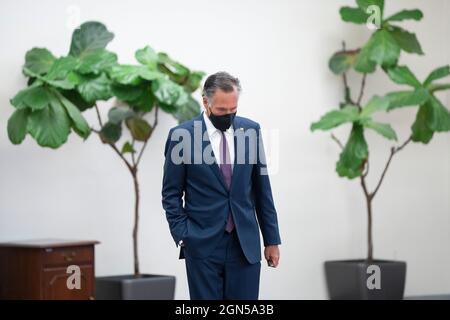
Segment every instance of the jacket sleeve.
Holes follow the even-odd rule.
[[[260,127],[258,123],[256,130],[257,132],[257,138],[256,140],[257,146],[256,150],[257,154],[256,159],[257,159],[256,163],[253,167],[252,178],[253,193],[254,197],[255,209],[258,220],[263,238],[264,246],[281,244],[278,224],[277,213],[274,204],[269,177],[267,171],[267,166],[262,138],[260,132]]]
[[[178,141],[172,141],[171,139],[173,128],[169,133],[166,143],[164,152],[165,158],[162,187],[162,205],[165,211],[171,234],[177,247],[180,240],[183,240],[187,232],[187,216],[185,213],[183,205],[183,198],[185,187],[185,174],[186,169],[184,163],[177,164],[173,162],[171,154],[174,147]]]

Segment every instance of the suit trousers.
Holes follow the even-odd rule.
[[[247,260],[241,248],[236,230],[235,228],[230,234],[224,230],[223,235],[211,255],[206,258],[201,259],[189,257],[187,247],[185,258],[186,269],[191,300],[258,300],[259,289],[261,262],[250,264]]]

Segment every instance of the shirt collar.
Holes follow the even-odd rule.
[[[210,136],[216,133],[220,133],[220,131],[215,127],[214,126],[209,118],[206,113],[206,112],[203,111],[203,116],[208,134]],[[233,134],[234,130],[233,129],[233,125],[232,125],[224,132],[228,134]]]

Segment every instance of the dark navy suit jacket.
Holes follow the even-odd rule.
[[[211,254],[223,234],[229,211],[233,215],[236,231],[243,251],[249,263],[258,263],[261,259],[260,229],[263,237],[264,246],[281,244],[276,211],[274,205],[269,178],[268,174],[261,174],[266,168],[263,146],[245,139],[245,161],[238,161],[237,144],[237,134],[244,134],[250,129],[257,133],[258,141],[261,141],[259,124],[247,118],[236,116],[233,123],[235,134],[234,140],[235,156],[231,187],[228,189],[216,162],[210,164],[200,161],[195,162],[194,153],[202,154],[207,147],[211,148],[202,113],[197,117],[181,124],[171,129],[165,147],[165,159],[162,192],[162,204],[165,211],[171,234],[176,244],[182,239],[185,246],[180,249],[180,257],[205,258]],[[177,131],[190,134],[188,138],[184,133],[182,139],[171,135]],[[174,161],[172,153],[182,156],[182,161]],[[184,139],[187,139],[184,150],[177,144]],[[256,158],[249,159],[256,152]]]

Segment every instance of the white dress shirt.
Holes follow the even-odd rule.
[[[205,112],[203,112],[203,116],[211,145],[218,165],[222,164],[221,163],[220,154],[220,149],[221,133],[219,129],[215,128],[211,121]],[[234,158],[235,157],[234,150],[234,130],[232,125],[224,132],[227,143],[227,146],[229,151],[231,164],[233,170]]]

